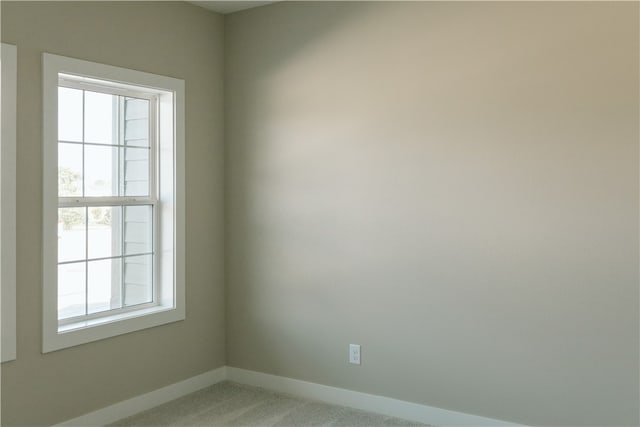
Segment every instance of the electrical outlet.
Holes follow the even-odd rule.
[[[350,344],[349,349],[349,363],[359,365],[361,364],[361,349],[360,345],[356,344]]]

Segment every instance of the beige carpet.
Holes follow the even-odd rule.
[[[381,426],[422,426],[422,424],[334,405],[299,398],[269,391],[264,389],[242,385],[226,381],[110,425],[119,427],[138,426],[292,426],[334,426],[338,427]]]

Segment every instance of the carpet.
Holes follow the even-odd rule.
[[[109,425],[115,427],[154,426],[213,426],[264,427],[321,426],[342,427],[423,426],[426,425],[396,418],[306,399],[274,392],[264,389],[225,381]]]

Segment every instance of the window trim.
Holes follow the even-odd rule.
[[[17,355],[16,342],[16,148],[17,50],[16,46],[2,43],[0,47],[1,73],[2,77],[1,90],[1,118],[2,124],[0,156],[1,189],[0,229],[1,240],[0,251],[0,272],[1,328],[1,362],[15,360]]]
[[[185,319],[185,169],[184,164],[185,84],[183,80],[45,53],[43,57],[43,282],[43,353],[44,353]],[[59,325],[57,310],[57,212],[58,204],[57,173],[57,92],[61,73],[80,77],[88,83],[100,85],[94,80],[106,80],[124,88],[130,85],[144,87],[144,91],[157,95],[160,121],[158,140],[159,198],[158,202],[161,218],[158,224],[158,233],[161,241],[157,256],[161,265],[160,286],[173,292],[163,292],[157,306],[147,307],[103,317],[75,322],[71,325]]]

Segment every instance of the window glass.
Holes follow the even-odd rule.
[[[119,206],[93,206],[88,208],[88,258],[91,259],[113,257],[121,255],[122,247],[122,208]]]
[[[58,143],[58,193],[59,197],[68,197],[83,196],[83,149],[82,145],[78,144]]]
[[[58,87],[58,139],[62,141],[72,141],[81,142],[83,137],[83,91],[64,87]]]
[[[58,318],[63,319],[85,315],[86,313],[85,307],[86,295],[86,262],[78,262],[76,263],[62,264],[58,266]]]
[[[96,313],[122,307],[120,295],[121,295],[122,275],[121,266],[123,261],[119,258],[113,258],[104,260],[88,261],[88,284],[87,307],[88,314]]]
[[[85,173],[84,188],[84,193],[86,197],[95,197],[118,196],[118,184],[117,180],[118,174],[117,170],[118,164],[117,158],[118,154],[118,149],[110,146],[84,145],[84,169]]]
[[[152,252],[152,232],[153,228],[152,217],[152,206],[127,206],[125,209],[125,216],[126,230],[124,238],[125,255],[143,254]]]
[[[153,202],[150,185],[151,147],[149,138],[150,104],[149,100],[95,92],[90,90],[59,87],[58,197],[77,197],[58,209],[59,222],[58,251],[59,273],[59,319],[94,314],[153,301],[153,205],[122,201],[119,197],[141,197]],[[89,201],[97,197],[106,200],[113,200],[113,204],[96,206]]]
[[[150,192],[149,183],[149,175],[150,153],[148,148],[123,148],[122,150],[122,181],[124,188],[123,192],[125,196],[148,196]]]
[[[153,297],[152,292],[152,287],[148,285],[152,282],[152,255],[145,255],[143,256],[124,257],[124,278],[125,282],[124,293],[124,302],[125,306],[137,305],[151,301]]]
[[[125,125],[124,144],[128,146],[149,147],[149,100],[130,98],[125,98],[124,103],[124,117]]]
[[[84,108],[85,119],[84,130],[84,141],[91,143],[99,143],[108,144],[117,143],[117,138],[115,138],[118,130],[113,128],[117,123],[117,116],[113,119],[117,112],[117,104],[118,96],[88,91],[85,91]]]
[[[58,262],[64,262],[84,260],[86,257],[86,208],[82,207],[75,207],[71,208],[58,208]]]

